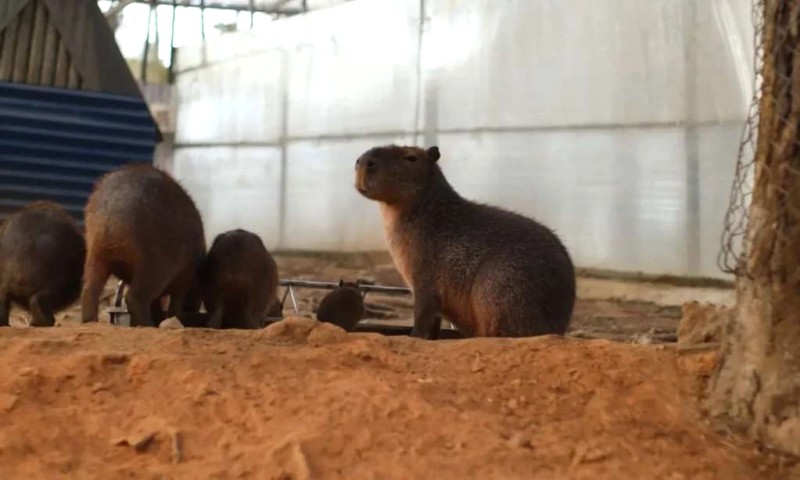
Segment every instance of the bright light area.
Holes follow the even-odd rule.
[[[116,39],[123,56],[130,59],[138,59],[142,58],[150,13],[150,7],[144,4],[134,3],[124,8],[119,17],[120,23],[116,33]],[[150,19],[150,41],[152,45],[158,44],[158,56],[165,66],[169,65],[170,57],[170,42],[173,8],[168,5],[157,6],[154,16]],[[178,7],[175,25],[174,46],[179,47],[201,43],[202,39],[201,24],[201,13],[199,8]],[[251,26],[251,16],[249,12],[240,12],[207,8],[205,12],[205,35],[207,39],[219,36],[224,32],[217,26],[235,24],[239,31],[248,30]],[[272,16],[262,13],[254,13],[253,18],[253,29],[263,28],[272,22]],[[100,0],[97,4],[104,13],[109,9],[112,2],[108,0]]]

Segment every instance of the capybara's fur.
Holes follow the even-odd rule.
[[[27,309],[31,315],[30,326],[53,326],[55,322],[54,314],[76,301],[80,293],[82,276],[86,250],[83,236],[76,223],[61,207],[52,203],[40,201],[30,204],[11,216],[0,229],[0,326],[8,326],[10,309],[12,303]]]
[[[82,321],[97,321],[99,297],[109,276],[114,275],[128,285],[125,301],[130,315],[132,326],[156,326],[163,318],[160,303],[160,297],[170,296],[168,316],[176,316],[184,312],[197,312],[201,302],[197,275],[205,254],[205,241],[201,217],[193,201],[185,190],[166,173],[150,165],[127,165],[105,175],[98,181],[85,209],[85,226],[87,250],[82,297]]]
[[[363,297],[357,283],[345,282],[340,278],[339,287],[333,290],[323,297],[318,306],[316,314],[318,321],[330,323],[334,324],[349,332],[353,331],[356,325],[361,319],[364,313],[364,308]]]
[[[212,328],[224,328],[253,329],[260,328],[261,322],[269,314],[274,314],[280,303],[277,298],[278,274],[276,262],[258,235],[241,229],[236,229],[221,234],[216,237],[203,264],[201,276],[204,306],[211,316],[207,327]]]
[[[396,267],[414,293],[414,319],[413,336],[427,338],[438,336],[442,314],[468,336],[502,336],[515,337],[565,333],[569,325],[575,300],[575,271],[567,250],[551,230],[533,220],[512,212],[463,199],[449,184],[437,163],[440,153],[437,147],[427,148],[390,146],[369,149],[356,162],[356,188],[365,197],[379,202],[388,246]]]

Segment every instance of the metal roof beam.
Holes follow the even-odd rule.
[[[279,1],[268,7],[260,7],[256,6],[251,10],[250,4],[236,5],[228,5],[215,2],[211,0],[206,0],[204,7],[206,9],[210,9],[225,10],[241,12],[249,12],[254,11],[259,13],[263,13],[275,15],[292,15],[304,13],[303,8],[286,8],[282,7],[289,1]],[[173,6],[172,0],[154,0],[152,3],[151,0],[124,0],[146,4],[155,3],[160,5]],[[200,5],[179,1],[177,7],[200,8]]]

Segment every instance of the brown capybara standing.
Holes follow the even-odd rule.
[[[364,314],[364,308],[363,297],[357,283],[345,282],[340,278],[339,287],[333,290],[323,297],[318,306],[316,314],[318,321],[330,323],[334,324],[349,332],[353,330]]]
[[[461,197],[449,184],[437,163],[440,155],[437,146],[427,149],[393,146],[369,149],[356,162],[356,189],[366,197],[379,202],[388,246],[395,265],[414,293],[414,321],[412,336],[430,338],[438,336],[441,313],[468,336],[504,336],[515,337],[565,333],[569,325],[575,300],[575,273],[571,259],[565,247],[551,230],[531,219],[502,209],[469,201]]]
[[[83,236],[75,222],[62,208],[52,203],[39,201],[32,203],[10,217],[0,229],[0,326],[8,326],[11,303],[17,304],[31,313],[31,326],[53,326],[55,322],[54,314],[76,301],[80,293],[82,276],[86,250]]]
[[[200,305],[197,277],[205,252],[205,242],[201,217],[193,201],[184,189],[166,173],[150,165],[129,165],[107,174],[98,181],[85,209],[85,225],[87,250],[82,297],[82,320],[86,322],[97,320],[99,297],[109,276],[114,275],[128,285],[125,300],[131,319],[131,326],[154,326],[161,318],[160,297],[169,296],[169,315],[174,316],[184,312],[196,312]]]
[[[260,328],[261,322],[268,314],[273,316],[280,303],[277,297],[279,279],[276,263],[258,235],[241,229],[237,229],[220,234],[216,237],[204,261],[201,274],[204,306],[211,315],[208,328],[228,328],[251,329]]]

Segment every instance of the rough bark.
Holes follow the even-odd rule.
[[[748,228],[748,254],[744,272],[737,284],[738,294],[736,313],[727,327],[720,366],[712,387],[709,406],[712,414],[750,432],[769,445],[800,456],[800,142],[798,138],[800,117],[800,0],[764,0],[764,53],[762,93],[755,168],[755,178]]]

